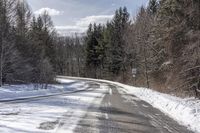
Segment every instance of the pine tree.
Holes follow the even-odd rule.
[[[96,79],[97,75],[96,76],[97,72],[97,68],[99,64],[98,59],[97,51],[96,50],[97,45],[98,47],[98,42],[96,36],[97,28],[96,24],[92,25],[91,23],[89,26],[89,28],[87,33],[86,44],[86,66],[91,69],[94,68],[94,76]]]
[[[127,11],[126,7],[122,8],[119,8],[119,10],[116,10],[115,15],[111,23],[108,28],[110,28],[107,30],[110,30],[109,35],[108,35],[110,39],[108,42],[109,42],[108,47],[107,57],[108,65],[109,69],[113,74],[118,75],[122,69],[123,72],[127,70],[126,69],[124,65],[123,65],[125,61],[126,57],[124,49],[126,46],[126,44],[124,38],[124,34],[128,26],[130,25],[129,14]]]

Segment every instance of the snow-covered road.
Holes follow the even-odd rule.
[[[160,111],[149,104],[147,99],[143,99],[147,101],[147,102],[143,101],[141,94],[137,88],[134,89],[125,85],[108,81],[74,78],[59,77],[58,79],[61,83],[58,88],[47,90],[39,90],[27,89],[27,92],[19,89],[18,93],[24,97],[31,97],[31,91],[36,92],[32,94],[35,96],[41,95],[39,92],[42,92],[42,95],[55,94],[63,92],[82,90],[85,90],[80,92],[59,95],[37,98],[31,98],[27,100],[22,100],[3,103],[2,101],[0,104],[0,133],[73,133],[83,133],[87,132],[94,133],[98,132],[103,133],[111,132],[116,133],[130,132],[137,133],[139,132],[144,133],[183,133],[193,133],[183,126],[182,126],[177,122]],[[14,98],[19,97],[10,88],[10,92],[4,92],[10,96],[14,95]],[[138,94],[138,97],[134,96]]]
[[[79,86],[78,90],[79,89],[84,89],[88,90],[83,93],[80,92],[71,94],[54,96],[44,98],[25,100],[8,103],[0,103],[0,133],[52,133],[57,132],[61,133],[63,132],[68,133],[72,132],[75,127],[79,121],[82,117],[87,111],[87,109],[91,104],[100,103],[103,98],[104,94],[107,90],[104,85],[93,82],[86,82],[85,86]],[[89,89],[99,90],[102,93],[94,93]],[[69,116],[79,116],[72,118]]]

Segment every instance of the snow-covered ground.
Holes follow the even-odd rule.
[[[57,81],[63,84],[60,84],[48,85],[48,88],[46,89],[41,89],[41,86],[39,85],[38,84],[37,88],[35,84],[23,85],[6,85],[0,88],[0,101],[10,100],[15,99],[22,98],[33,97],[50,95],[64,93],[74,91],[81,90],[88,85],[84,83],[86,82],[74,80],[68,80],[60,78],[58,78]]]
[[[191,130],[195,132],[200,133],[200,100],[198,100],[194,98],[185,98],[185,99],[173,96],[170,95],[157,92],[150,89],[144,88],[140,88],[122,84],[121,83],[104,80],[99,80],[91,79],[87,78],[87,80],[98,81],[109,83],[119,86],[119,92],[123,94],[125,93],[128,94],[132,94],[145,101],[152,105],[154,107],[160,110],[172,118],[177,121],[181,124],[187,127]],[[74,78],[77,79],[85,79],[83,78]],[[72,79],[73,79],[73,77],[69,77]]]
[[[90,105],[95,103],[98,106],[101,102],[106,92],[108,92],[107,86],[103,84],[98,84],[101,86],[94,89],[98,92],[91,91],[87,91],[79,93],[75,93],[66,95],[62,95],[38,100],[30,101],[22,103],[0,103],[0,133],[56,133],[54,132],[63,133],[71,133],[74,129],[82,117],[87,113],[87,109]],[[63,84],[67,83],[64,86],[60,85],[57,89],[65,90],[65,88],[75,88],[79,90],[86,89],[88,88],[88,83],[84,82],[74,83],[74,80],[66,80],[61,79]],[[32,92],[36,90],[27,87],[26,89],[21,86],[18,90],[21,95],[22,91],[24,90]],[[9,93],[14,93],[11,86],[9,88]],[[45,94],[50,91],[51,92],[50,88]],[[38,90],[41,91],[46,91],[44,90]],[[29,97],[29,93],[28,94]]]
[[[186,126],[189,129],[194,131],[195,132],[200,133],[200,100],[198,100],[194,98],[186,98],[184,99],[173,96],[166,94],[161,93],[145,88],[140,88],[122,85],[124,86],[124,91],[121,91],[121,93],[133,94],[137,96],[139,98],[149,103],[156,108],[157,108],[172,118],[177,121],[181,124]]]

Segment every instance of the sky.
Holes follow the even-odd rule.
[[[94,22],[99,23],[105,23],[109,20],[111,20],[116,9],[120,7],[126,6],[132,18],[136,14],[140,6],[145,5],[143,6],[147,6],[148,0],[27,0],[31,8],[35,15],[39,15],[40,14],[46,10],[52,18],[55,27],[60,34],[69,35],[75,33],[75,32],[80,33],[85,32],[89,24]]]

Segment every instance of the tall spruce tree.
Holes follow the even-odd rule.
[[[89,28],[87,33],[86,44],[86,66],[91,69],[94,68],[94,76],[96,79],[97,75],[96,75],[97,73],[97,68],[99,64],[98,56],[97,51],[98,44],[97,35],[97,28],[96,24],[92,25],[91,23],[89,26]]]
[[[125,61],[126,57],[124,49],[126,47],[126,43],[124,39],[124,34],[130,24],[129,16],[130,16],[125,6],[124,8],[120,8],[117,10],[116,11],[114,17],[109,26],[109,30],[111,30],[109,36],[108,34],[110,40],[107,42],[109,42],[108,47],[107,58],[109,70],[114,74],[118,75],[122,69],[123,72],[127,70],[126,69],[124,65],[123,65]]]

